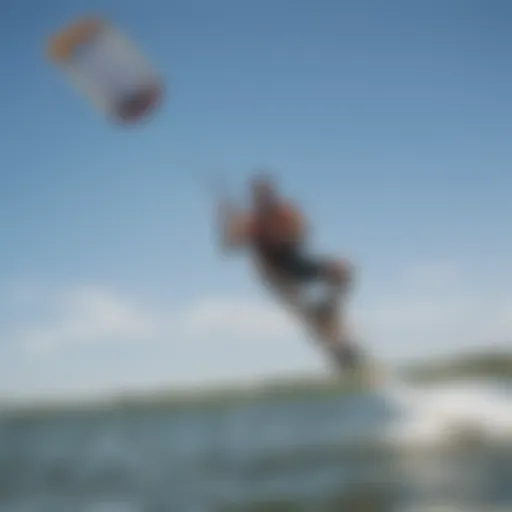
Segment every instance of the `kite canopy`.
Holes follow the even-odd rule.
[[[89,99],[93,104],[107,115],[121,123],[133,123],[147,116],[159,106],[162,95],[162,84],[155,70],[132,43],[106,22],[97,18],[83,18],[62,29],[51,37],[47,48],[50,59],[63,70],[68,77]]]

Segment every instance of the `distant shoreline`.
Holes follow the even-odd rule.
[[[6,416],[40,417],[49,415],[88,414],[101,411],[132,411],[158,407],[177,409],[221,407],[228,407],[258,401],[322,398],[331,395],[339,395],[354,392],[363,392],[368,386],[368,379],[361,375],[340,379],[331,375],[326,377],[306,375],[299,375],[277,379],[267,379],[249,386],[243,385],[218,386],[188,390],[160,390],[126,394],[84,402],[48,402],[40,404],[28,405],[9,404],[3,407],[2,414]],[[398,374],[408,381],[429,383],[470,378],[499,379],[512,379],[512,351],[506,352],[497,352],[447,358],[443,360],[409,364],[398,370]]]

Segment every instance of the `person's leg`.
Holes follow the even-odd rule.
[[[290,268],[279,267],[259,261],[257,264],[257,268],[260,278],[263,283],[278,300],[282,304],[299,320],[310,330],[314,338],[324,340],[338,338],[338,311],[333,309],[330,314],[321,319],[316,311],[316,307],[312,307],[310,303],[304,299],[303,291],[304,281],[295,273],[290,272]]]
[[[330,317],[333,311],[339,308],[340,304],[340,299],[348,293],[351,284],[353,280],[353,272],[352,267],[347,261],[328,258],[313,257],[298,251],[291,255],[283,269],[286,272],[294,279],[301,283],[320,282],[326,286],[325,294],[322,300],[314,306],[316,315]]]
[[[315,329],[320,336],[321,343],[331,356],[335,363],[342,369],[355,369],[361,361],[362,355],[349,330],[345,316],[346,312],[346,304],[340,304],[342,298],[350,291],[350,286],[353,281],[353,268],[347,261],[324,258],[312,258],[301,255],[296,262],[296,275],[303,280],[321,280],[327,285],[328,289],[324,299],[310,308],[309,315],[310,321],[315,325]]]
[[[345,322],[343,308],[338,308],[337,304],[319,314],[317,307],[312,307],[302,298],[301,291],[306,277],[313,278],[313,263],[303,262],[302,273],[298,272],[293,275],[289,272],[285,272],[279,268],[259,262],[258,266],[259,276],[275,297],[300,320],[311,333],[312,337],[329,353],[336,365],[343,369],[353,369],[359,362],[359,351],[352,341]],[[298,271],[299,267],[294,268]]]
[[[345,267],[330,260],[311,257],[304,252],[302,247],[289,246],[273,253],[270,260],[259,260],[260,276],[271,285],[275,294],[303,317],[308,316],[308,322],[314,322],[316,329],[321,329],[324,337],[333,327],[338,317],[339,299],[341,292],[347,288],[348,278],[347,280]],[[300,296],[302,289],[312,282],[323,282],[327,287],[327,292],[319,303],[309,304]]]
[[[328,350],[331,355],[332,359],[341,370],[355,370],[361,365],[362,356],[359,348],[355,343],[345,342],[334,345],[328,347]]]
[[[303,317],[305,312],[305,306],[301,298],[300,287],[300,283],[290,277],[278,269],[271,265],[266,264],[258,260],[257,268],[260,279],[263,283],[270,291],[286,308],[291,310],[297,316]]]
[[[329,288],[332,296],[336,298],[348,292],[353,281],[354,273],[352,265],[348,261],[340,259],[322,258],[318,258],[316,262],[319,278],[323,280]]]

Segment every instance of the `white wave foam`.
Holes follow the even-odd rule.
[[[395,418],[384,431],[384,440],[397,445],[419,448],[456,444],[463,441],[476,441],[504,442],[512,440],[512,396],[501,393],[495,388],[482,382],[470,381],[439,385],[430,387],[411,386],[395,378],[390,378],[382,391],[382,395],[387,404],[396,414]]]

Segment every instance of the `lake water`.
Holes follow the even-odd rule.
[[[139,410],[100,411],[63,416],[0,420],[0,512],[77,512],[324,511],[386,512],[457,511],[512,511],[512,400],[509,392],[478,384],[459,384],[419,392],[390,387],[379,392],[304,399],[277,399],[245,405],[180,409],[161,406]]]

